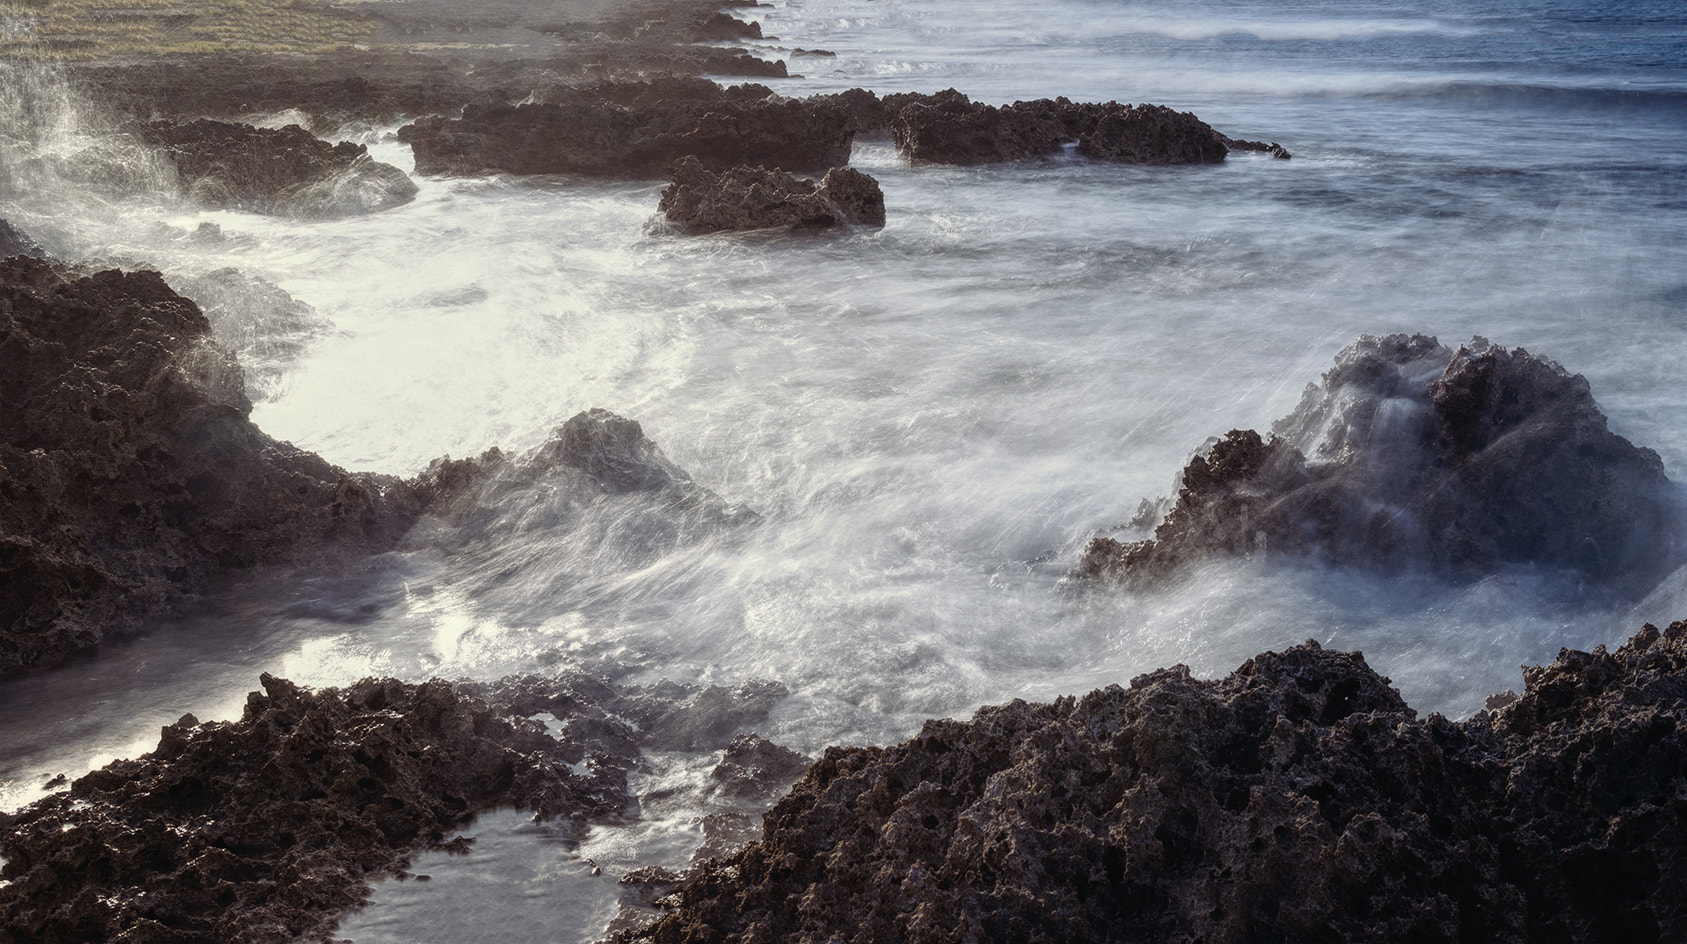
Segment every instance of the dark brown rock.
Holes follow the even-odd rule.
[[[648,928],[618,935],[621,942],[891,942],[1264,940],[1356,942],[1666,941],[1687,935],[1687,906],[1676,892],[1687,875],[1679,850],[1687,835],[1687,622],[1660,632],[1648,625],[1618,653],[1564,651],[1553,666],[1526,671],[1526,692],[1510,706],[1455,724],[1435,714],[1422,721],[1360,656],[1306,645],[1253,658],[1224,680],[1202,682],[1178,666],[1074,699],[982,709],[970,722],[932,721],[915,738],[894,748],[832,748],[766,817],[763,838],[734,856],[702,865],[669,900],[672,912]]]
[[[1455,353],[1427,336],[1363,338],[1340,354],[1335,365],[1267,439],[1252,430],[1236,430],[1187,464],[1175,503],[1150,540],[1126,543],[1099,536],[1085,549],[1077,569],[1078,576],[1143,586],[1165,578],[1192,562],[1217,556],[1269,553],[1379,569],[1424,569],[1459,577],[1522,564],[1580,575],[1606,590],[1627,594],[1643,593],[1682,562],[1680,498],[1656,454],[1610,432],[1583,378],[1520,349],[1506,351],[1478,338]]]
[[[675,163],[671,172],[673,182],[663,191],[658,208],[670,222],[689,234],[788,227],[820,228],[842,225],[883,226],[885,222],[884,195],[875,179],[851,168],[834,168],[828,171],[820,184],[781,171],[738,166],[718,174],[711,173],[696,158],[686,157]]]
[[[401,170],[368,157],[366,146],[345,142],[331,145],[296,125],[278,129],[262,129],[247,125],[203,119],[186,123],[155,121],[135,125],[135,133],[145,142],[159,149],[174,166],[182,186],[193,200],[207,206],[305,218],[333,218],[379,211],[410,202],[418,187]]]
[[[440,459],[414,479],[350,473],[260,432],[252,423],[241,367],[218,342],[198,306],[172,291],[157,273],[109,271],[82,278],[42,260],[17,255],[0,263],[0,675],[46,667],[140,628],[148,617],[189,604],[223,576],[281,563],[315,568],[394,548],[401,540],[494,545],[514,527],[544,527],[560,533],[574,526],[609,558],[647,561],[682,543],[759,520],[754,513],[721,500],[662,457],[637,424],[601,410],[578,414],[529,455],[510,459],[494,448],[474,460]]]
[[[556,103],[468,107],[459,119],[429,118],[401,129],[399,136],[415,148],[418,172],[428,174],[476,174],[494,172],[521,174],[573,174],[619,178],[660,177],[676,159],[691,155],[713,170],[744,164],[767,164],[798,172],[847,164],[854,133],[846,113],[834,106],[791,100],[736,101],[666,100],[644,107]]]
[[[895,145],[915,163],[980,164],[1045,157],[1058,152],[1066,138],[1064,125],[1041,109],[1001,108],[975,103],[951,88],[922,101],[912,101],[900,108],[891,128]]]
[[[1151,104],[1126,105],[1108,102],[1078,138],[1077,153],[1094,159],[1119,163],[1161,165],[1212,163],[1223,161],[1227,152],[1223,137],[1193,114]]]
[[[470,840],[445,841],[478,812],[502,805],[532,810],[538,820],[564,819],[580,835],[594,822],[619,822],[634,805],[626,781],[639,756],[634,731],[609,716],[596,698],[620,696],[604,682],[587,678],[511,679],[494,686],[366,680],[347,688],[312,692],[266,675],[240,721],[199,725],[190,715],[165,730],[156,752],[90,773],[0,824],[6,859],[0,878],[0,941],[45,944],[76,941],[277,942],[322,938],[338,917],[368,894],[366,878],[381,872],[402,874],[411,852],[430,847],[461,847]],[[542,711],[557,719],[555,736],[521,714]]]
[[[1221,135],[1222,142],[1231,150],[1267,153],[1278,159],[1290,159],[1291,155],[1284,147],[1277,143],[1229,138]]]

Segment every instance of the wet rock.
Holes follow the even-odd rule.
[[[884,226],[885,220],[883,192],[874,178],[849,168],[834,168],[828,171],[820,184],[781,171],[739,166],[717,174],[711,173],[694,157],[685,157],[672,167],[672,183],[663,191],[658,208],[670,222],[689,234],[789,227],[819,228],[843,225]]]
[[[1455,352],[1426,336],[1364,337],[1339,355],[1336,364],[1266,439],[1253,430],[1234,430],[1185,467],[1175,504],[1149,540],[1128,543],[1101,536],[1088,545],[1077,567],[1078,576],[1145,587],[1196,561],[1218,556],[1269,553],[1379,569],[1423,569],[1458,577],[1526,564],[1574,574],[1623,595],[1643,592],[1681,563],[1681,502],[1657,455],[1610,432],[1585,380],[1521,349],[1506,351],[1478,338]]]
[[[564,725],[559,735],[442,681],[413,685],[386,679],[315,692],[264,675],[262,693],[253,692],[239,722],[199,724],[190,715],[164,730],[157,750],[138,759],[119,761],[75,780],[69,789],[5,819],[0,831],[6,859],[0,876],[0,940],[52,944],[94,940],[234,944],[323,939],[338,916],[361,902],[375,873],[402,873],[412,852],[431,847],[461,848],[465,839],[447,840],[478,812],[504,805],[533,810],[537,819],[565,819],[583,831],[593,822],[616,822],[630,803],[626,775],[635,758],[601,747],[589,728]],[[553,700],[552,709],[568,720],[596,709],[589,697],[575,692],[566,708]]]
[[[759,520],[755,513],[720,499],[663,458],[636,423],[599,410],[577,415],[532,454],[511,459],[495,448],[475,459],[440,459],[414,479],[350,472],[263,434],[252,422],[242,368],[219,342],[198,305],[174,292],[157,273],[109,271],[84,277],[42,260],[16,255],[0,263],[0,675],[48,667],[138,629],[152,616],[192,604],[217,578],[263,566],[330,567],[409,542],[498,547],[512,530],[539,531],[576,542],[575,552],[606,568],[647,563],[682,543]]]
[[[15,228],[6,220],[0,218],[0,259],[16,255],[45,258],[47,254],[25,234]]]
[[[310,307],[272,283],[234,268],[227,267],[195,275],[170,275],[171,285],[184,296],[194,300],[210,323],[214,339],[236,357],[243,369],[247,394],[256,403],[274,395],[287,372],[311,343],[330,332],[332,324]],[[191,238],[202,241],[221,239],[215,224],[203,223]]]
[[[346,142],[330,145],[295,124],[276,130],[203,119],[186,123],[155,121],[138,124],[135,133],[148,144],[158,148],[173,164],[183,187],[193,200],[207,206],[303,218],[333,218],[382,211],[411,201],[418,187],[401,170],[368,157],[366,146]]]
[[[1074,699],[984,708],[970,721],[932,721],[911,741],[889,748],[832,748],[766,817],[762,839],[729,858],[705,863],[666,901],[671,912],[646,929],[618,934],[620,942],[810,942],[1284,940],[1364,941],[1556,941],[1674,940],[1687,933],[1687,908],[1676,893],[1687,872],[1677,852],[1686,836],[1687,622],[1663,631],[1647,626],[1618,653],[1564,651],[1553,666],[1528,670],[1526,692],[1512,705],[1458,724],[1436,715],[1421,720],[1358,654],[1327,651],[1312,643],[1254,657],[1222,681],[1198,681],[1180,665]]]
[[[1119,163],[1161,165],[1212,163],[1223,161],[1227,152],[1223,137],[1190,112],[1178,112],[1165,106],[1148,104],[1127,105],[1108,102],[1078,138],[1077,153],[1094,159]]]
[[[663,100],[645,107],[568,103],[474,106],[455,119],[429,118],[404,127],[398,136],[414,148],[419,174],[477,174],[495,172],[522,174],[572,174],[616,178],[659,178],[675,160],[691,155],[713,170],[744,164],[765,164],[799,172],[847,164],[854,133],[846,114],[837,107],[788,99],[752,101]]]
[[[753,801],[771,799],[775,794],[782,793],[804,773],[813,760],[753,734],[744,734],[733,738],[720,762],[711,773],[711,778],[718,783],[723,796]]]
[[[1277,143],[1229,138],[1221,135],[1222,142],[1231,150],[1267,153],[1278,159],[1290,159],[1291,155],[1284,147]]]
[[[41,261],[15,257],[0,266],[0,521],[0,673],[42,667],[137,627],[144,616],[204,590],[214,573],[297,559],[328,544],[359,550],[389,545],[402,533],[408,519],[386,512],[398,480],[345,473],[314,456],[268,438],[251,424],[241,368],[211,336],[210,326],[196,305],[173,292],[156,273],[110,271],[76,279]]]
[[[1025,109],[1009,106],[1002,108],[975,103],[952,88],[920,101],[909,102],[898,112],[891,128],[896,147],[915,163],[976,164],[1021,160],[1057,154],[1066,138],[1065,126],[1039,109]]]
[[[640,726],[642,743],[650,749],[692,752],[727,747],[735,735],[744,728],[764,721],[773,707],[790,694],[783,684],[767,680],[752,680],[734,689],[713,685],[700,689],[668,683],[651,688],[642,696],[619,703],[618,709]]]

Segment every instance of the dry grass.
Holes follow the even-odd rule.
[[[302,0],[0,0],[0,58],[86,59],[166,53],[226,52],[230,51],[313,52],[353,46],[368,41],[375,25],[366,18]]]

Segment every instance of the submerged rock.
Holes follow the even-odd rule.
[[[1681,503],[1656,454],[1610,432],[1585,379],[1521,349],[1506,351],[1478,338],[1455,352],[1426,336],[1365,337],[1339,354],[1336,364],[1267,438],[1252,430],[1234,430],[1185,467],[1175,503],[1150,540],[1126,543],[1102,536],[1089,543],[1077,567],[1078,576],[1141,586],[1163,579],[1188,564],[1216,556],[1270,553],[1380,569],[1423,568],[1456,576],[1527,564],[1572,573],[1622,593],[1643,592],[1680,564]]]
[[[0,219],[0,259],[16,255],[45,258],[46,252],[25,234],[15,228],[6,219]]]
[[[1665,941],[1687,936],[1687,906],[1677,893],[1687,875],[1679,850],[1687,835],[1687,622],[1661,632],[1648,625],[1617,653],[1564,651],[1553,666],[1526,670],[1526,692],[1509,706],[1458,724],[1434,714],[1422,721],[1357,653],[1326,652],[1313,643],[1255,657],[1222,681],[1198,681],[1179,665],[1074,699],[983,708],[969,721],[930,721],[916,738],[891,748],[832,748],[766,817],[762,838],[735,856],[702,864],[666,902],[671,912],[646,929],[619,933],[617,942],[747,942],[1160,941]]]
[[[345,142],[330,145],[295,124],[281,129],[262,129],[248,125],[203,119],[190,122],[154,121],[137,124],[136,135],[159,150],[173,163],[179,178],[190,197],[203,205],[302,218],[333,218],[375,212],[407,203],[414,198],[418,188],[402,170],[369,158],[366,146]]]
[[[191,715],[164,729],[157,750],[138,759],[119,761],[77,779],[68,788],[10,816],[0,815],[0,941],[48,944],[93,941],[247,944],[327,939],[338,917],[365,899],[368,878],[381,873],[404,875],[412,853],[429,848],[461,849],[473,840],[446,838],[467,826],[475,813],[506,805],[532,811],[538,820],[565,820],[579,839],[595,824],[613,824],[638,815],[627,775],[639,762],[641,734],[618,717],[628,704],[684,715],[684,701],[653,692],[628,692],[591,677],[513,678],[494,684],[365,680],[346,688],[314,692],[265,675],[238,722],[199,724]],[[778,767],[778,747],[739,750],[741,767]],[[772,702],[761,701],[736,716],[742,724],[763,722]],[[543,713],[554,719],[549,726],[526,717]]]
[[[220,576],[278,563],[319,568],[409,543],[496,543],[513,528],[560,530],[608,566],[651,559],[688,540],[758,520],[754,513],[721,500],[664,459],[635,423],[600,410],[579,414],[533,454],[511,460],[495,449],[473,460],[439,460],[414,479],[347,472],[256,429],[240,365],[215,338],[199,306],[175,293],[157,273],[109,271],[82,278],[46,261],[17,256],[0,262],[0,675],[50,666],[139,628],[147,618],[193,601]]]
[[[739,166],[714,175],[695,158],[687,156],[672,167],[672,183],[663,191],[658,208],[668,221],[691,233],[739,231],[784,227],[814,228],[847,225],[882,227],[885,222],[884,197],[876,179],[847,167],[828,170],[820,184],[781,171]]]
[[[658,178],[677,159],[691,155],[713,170],[745,164],[766,164],[801,172],[847,164],[854,133],[846,113],[835,105],[786,99],[745,100],[668,99],[639,107],[571,102],[471,106],[457,119],[428,118],[402,128],[398,136],[414,148],[419,174],[475,174],[498,172],[521,174],[572,174],[616,178]]]

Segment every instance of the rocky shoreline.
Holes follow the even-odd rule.
[[[1046,706],[1016,702],[938,721],[896,747],[832,747],[816,763],[752,734],[789,693],[776,681],[725,687],[631,686],[583,675],[413,684],[382,678],[315,692],[266,675],[238,721],[168,725],[155,752],[82,775],[27,809],[0,815],[0,943],[331,940],[337,918],[366,900],[372,877],[405,874],[417,851],[460,848],[474,814],[512,805],[583,835],[639,816],[628,778],[644,751],[722,752],[710,778],[721,797],[692,870],[631,873],[613,941],[1666,941],[1687,938],[1680,858],[1687,801],[1687,623],[1644,627],[1618,651],[1566,652],[1466,722],[1419,716],[1360,656],[1306,645],[1254,657],[1223,680],[1198,680],[1180,666]],[[373,48],[99,59],[65,66],[74,86],[165,163],[183,194],[203,206],[315,219],[391,210],[418,192],[413,179],[333,135],[401,122],[421,175],[551,175],[672,181],[658,209],[681,234],[886,224],[879,184],[847,166],[857,136],[886,134],[910,164],[970,165],[1057,158],[1157,166],[1212,164],[1239,150],[1289,158],[1281,144],[1231,138],[1189,113],[1146,103],[975,102],[959,91],[784,97],[765,84],[718,85],[702,74],[778,79],[788,64],[705,43],[761,37],[714,2],[588,4],[577,21],[405,0],[368,22]],[[199,305],[166,274],[65,265],[0,220],[0,677],[52,668],[194,605],[232,575],[286,566],[314,573],[385,550],[439,547],[472,557],[525,526],[591,534],[596,516],[640,514],[659,552],[759,521],[671,464],[634,421],[597,409],[574,415],[532,453],[440,459],[412,479],[346,471],[257,429],[246,375]],[[1682,563],[1680,497],[1655,454],[1609,433],[1585,381],[1524,350],[1403,335],[1359,340],[1270,434],[1235,429],[1191,458],[1166,503],[1147,509],[1136,541],[1094,536],[1073,572],[1086,586],[1130,591],[1163,586],[1206,559],[1260,554],[1463,578],[1517,565],[1563,570],[1630,598]],[[94,183],[118,172],[85,153],[59,169]],[[233,272],[220,277],[231,300],[267,292]],[[464,40],[456,53],[420,52],[446,34]],[[286,111],[299,123],[275,130],[251,123]],[[507,30],[525,37],[520,54],[496,51]]]
[[[761,841],[696,869],[664,904],[670,913],[645,929],[616,935],[614,942],[1194,941],[1670,941],[1687,934],[1687,905],[1677,893],[1687,873],[1679,850],[1687,839],[1687,621],[1661,629],[1646,625],[1618,651],[1563,652],[1551,666],[1525,668],[1525,693],[1501,696],[1468,722],[1418,716],[1358,654],[1324,651],[1314,642],[1253,658],[1223,680],[1199,681],[1179,666],[1052,705],[1012,704],[982,709],[969,721],[931,721],[914,739],[890,748],[831,748],[767,815]]]

